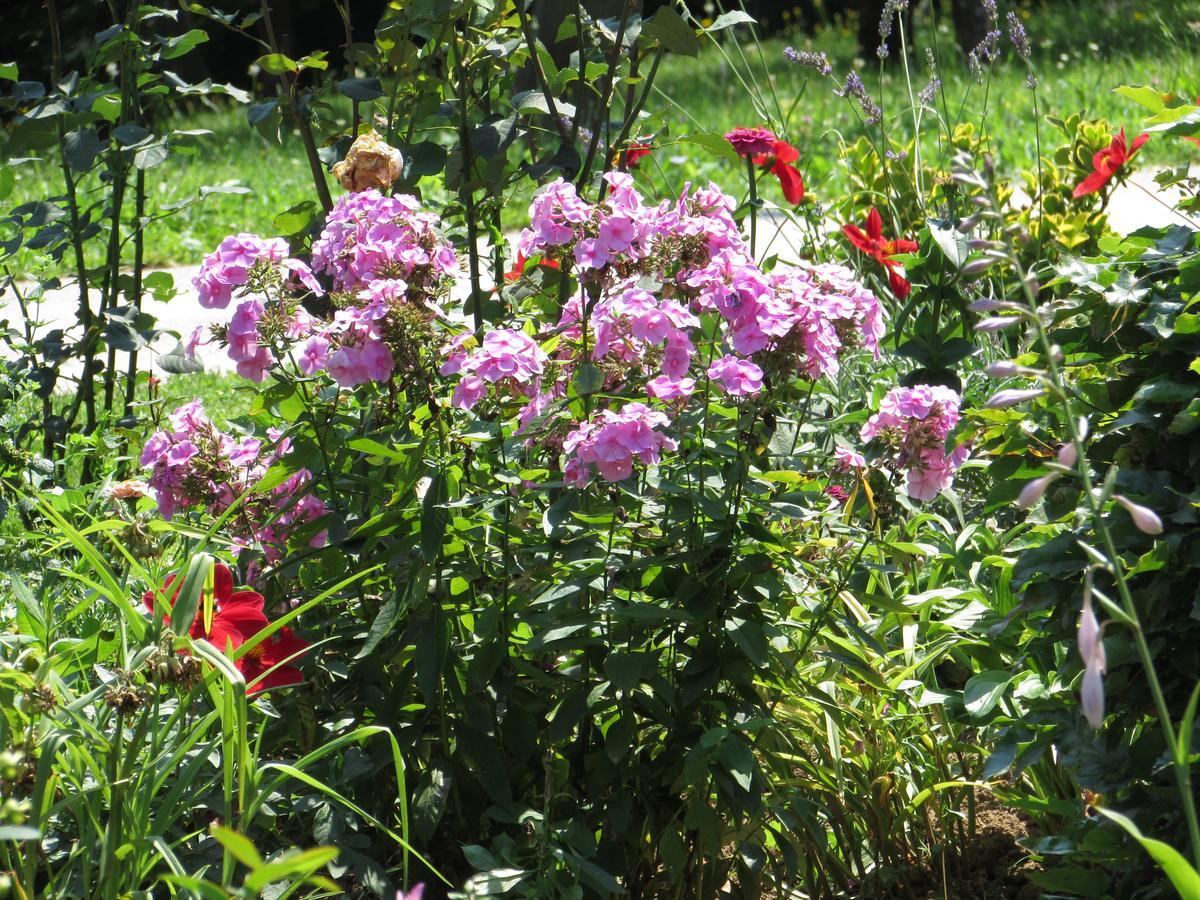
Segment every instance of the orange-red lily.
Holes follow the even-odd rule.
[[[1097,192],[1117,174],[1149,139],[1149,135],[1144,133],[1136,137],[1128,148],[1123,127],[1118,135],[1113,137],[1109,146],[1096,152],[1093,157],[1093,172],[1076,186],[1073,193],[1075,199]]]
[[[920,248],[917,242],[901,238],[891,239],[883,237],[883,224],[881,215],[876,208],[872,207],[865,223],[865,230],[853,224],[845,224],[842,230],[852,245],[878,262],[887,270],[891,290],[900,299],[905,299],[911,291],[911,285],[897,270],[898,262],[891,258],[895,255],[915,252]]]

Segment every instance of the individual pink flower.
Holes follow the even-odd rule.
[[[303,347],[298,362],[298,366],[303,374],[310,376],[323,369],[327,366],[329,358],[330,342],[326,337],[318,334],[310,337]]]
[[[834,458],[840,471],[845,473],[853,469],[862,469],[866,467],[866,462],[864,457],[860,454],[842,447],[836,447],[834,453]]]
[[[662,401],[672,401],[686,398],[692,395],[695,389],[695,380],[690,378],[672,379],[665,375],[660,375],[646,382],[646,390],[649,397]]]
[[[708,376],[719,384],[726,393],[735,396],[751,396],[759,393],[762,389],[763,377],[763,370],[752,362],[730,355],[726,355],[712,364],[707,371]]]

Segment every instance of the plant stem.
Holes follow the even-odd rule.
[[[306,115],[302,113],[297,95],[299,72],[290,76],[284,75],[279,76],[285,100],[299,130],[316,191],[326,214],[332,209],[332,201],[323,166],[318,155],[310,123]],[[268,0],[260,0],[262,16],[272,54],[279,54],[280,50],[274,29]]]

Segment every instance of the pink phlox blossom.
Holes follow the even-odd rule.
[[[945,449],[946,439],[959,420],[959,395],[950,388],[940,385],[919,385],[909,388],[895,387],[881,400],[879,412],[871,416],[861,430],[860,436],[865,442],[883,436],[893,448],[894,455],[890,462],[893,467],[906,473],[906,490],[909,496],[918,500],[932,500],[940,491],[949,486],[956,472],[969,456],[969,447],[961,444],[948,455]]]
[[[708,376],[716,382],[727,393],[733,396],[751,396],[759,393],[762,389],[764,373],[760,367],[752,362],[729,354],[712,363],[707,371]]]
[[[245,285],[249,268],[261,259],[277,262],[284,260],[288,253],[287,242],[280,238],[265,239],[253,234],[244,233],[225,237],[214,252],[205,257],[198,273],[192,282],[198,294],[198,301],[203,308],[225,308],[231,300],[235,289]]]
[[[502,384],[527,397],[533,396],[536,392],[548,358],[537,342],[522,331],[509,329],[489,332],[478,347],[472,350],[461,360],[451,360],[446,364],[456,368],[462,377],[451,400],[454,406],[470,409],[486,394],[485,383]]]
[[[836,447],[834,453],[834,458],[837,464],[838,468],[841,472],[848,472],[852,469],[862,469],[866,467],[866,462],[864,457],[860,454],[854,451],[841,447]]]
[[[651,398],[666,402],[684,399],[690,396],[694,393],[696,381],[691,378],[672,379],[665,375],[660,375],[646,382],[647,395]]]
[[[581,486],[587,483],[589,467],[594,467],[605,481],[616,482],[630,477],[634,459],[648,465],[658,464],[663,450],[674,450],[678,444],[658,429],[670,423],[666,415],[641,403],[631,402],[618,411],[603,409],[593,421],[580,423],[563,441],[563,451],[568,460],[564,468],[564,481],[574,486]]]

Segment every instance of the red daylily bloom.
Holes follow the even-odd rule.
[[[527,260],[524,254],[518,251],[517,257],[512,270],[511,270],[504,275],[506,281],[517,281],[524,273]],[[561,269],[560,262],[547,258],[542,258],[538,264],[544,267],[554,269]]]
[[[899,264],[890,257],[898,254],[915,252],[920,248],[917,242],[901,238],[891,239],[883,237],[883,228],[882,217],[876,208],[872,207],[865,223],[865,231],[854,224],[845,224],[842,230],[852,245],[878,262],[887,270],[890,288],[899,299],[905,299],[911,291],[911,284],[895,269]]]
[[[263,611],[264,600],[261,594],[251,590],[234,591],[232,575],[229,567],[217,563],[214,567],[214,583],[212,616],[206,627],[203,605],[197,611],[196,617],[188,632],[191,638],[205,640],[221,651],[240,646],[247,636],[255,634],[267,625],[268,621]],[[143,596],[143,603],[152,613],[156,613],[155,591],[147,591]],[[164,589],[165,594],[177,580],[177,575],[168,576]],[[169,597],[172,608],[178,596],[179,588]]]
[[[782,140],[775,140],[771,155],[758,155],[753,160],[756,165],[764,166],[772,162],[769,171],[779,179],[785,197],[791,204],[800,204],[804,199],[804,184],[800,171],[790,164],[797,161],[800,156],[798,149]]]
[[[1076,199],[1098,191],[1113,178],[1149,139],[1149,135],[1144,133],[1135,138],[1128,148],[1123,127],[1118,135],[1113,137],[1108,147],[1101,149],[1094,154],[1092,163],[1094,171],[1076,186],[1072,195]]]
[[[310,643],[294,635],[290,628],[282,627],[268,638],[245,653],[235,664],[246,680],[248,694],[303,683],[304,675],[299,669],[288,663],[293,662],[309,649]],[[253,635],[245,635],[248,640]]]
[[[636,168],[640,159],[651,154],[653,149],[650,144],[641,142],[630,142],[624,150],[617,151],[615,155],[615,165],[619,166],[623,165],[627,168]]]
[[[214,581],[211,618],[207,622],[202,602],[188,633],[195,640],[205,640],[222,652],[239,647],[266,627],[268,620],[263,610],[264,598],[258,592],[250,590],[234,591],[232,573],[226,565],[218,563],[214,567]],[[284,626],[233,663],[246,680],[248,694],[304,682],[304,677],[300,670],[284,662],[294,659],[310,647],[308,642],[295,636],[290,628]],[[154,590],[143,594],[143,604],[154,614],[159,614]],[[165,583],[163,593],[168,593],[179,578],[171,574]],[[178,597],[179,587],[169,596],[172,609]]]

